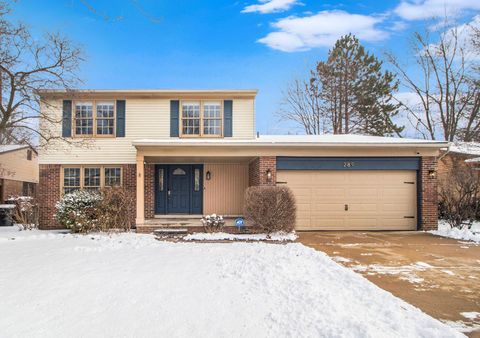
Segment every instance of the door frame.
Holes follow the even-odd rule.
[[[154,215],[176,215],[173,213],[169,212],[168,201],[168,191],[171,187],[170,172],[172,168],[178,166],[189,166],[189,178],[190,182],[189,197],[190,200],[188,213],[181,213],[183,214],[203,214],[203,193],[204,189],[203,174],[203,164],[182,164],[179,163],[175,164],[154,164]],[[198,190],[195,190],[195,180],[196,170],[198,170],[198,175],[199,185]],[[163,190],[160,190],[160,170],[163,170]]]

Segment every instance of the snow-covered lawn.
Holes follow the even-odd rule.
[[[441,220],[438,223],[438,230],[430,231],[429,232],[435,235],[461,240],[466,240],[475,242],[480,244],[480,222],[475,222],[470,229],[464,228],[466,229],[451,228],[449,224],[445,221]]]
[[[171,336],[176,337],[400,337],[453,337],[462,335],[376,286],[358,274],[339,265],[322,253],[296,243],[282,245],[263,243],[174,243],[156,241],[153,236],[132,234],[85,236],[36,231],[16,232],[0,227],[0,337],[90,337],[94,336],[121,337]]]

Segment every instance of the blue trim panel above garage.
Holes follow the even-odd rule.
[[[420,170],[420,157],[277,157],[277,170]]]

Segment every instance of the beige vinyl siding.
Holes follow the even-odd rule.
[[[12,180],[29,182],[38,183],[38,158],[35,152],[32,152],[32,160],[27,160],[27,154],[28,148],[25,148],[0,154],[0,178]]]
[[[204,180],[204,213],[208,214],[217,213],[215,214],[234,216],[243,214],[244,192],[248,185],[248,164],[230,164],[204,164],[204,177],[208,170],[211,174],[211,180]]]
[[[285,182],[292,190],[296,198],[297,208],[297,230],[415,230],[417,222],[416,197],[417,196],[416,171],[400,170],[383,171],[379,170],[352,171],[338,170],[334,171],[326,170],[279,170],[277,174],[277,182]]]
[[[255,128],[255,114],[254,99],[237,99],[233,101],[233,138],[243,139],[247,139],[254,138],[256,133]]]
[[[92,164],[96,163],[111,164],[125,164],[136,163],[136,150],[132,145],[132,141],[138,139],[158,139],[170,137],[170,99],[160,98],[128,98],[126,102],[126,130],[125,137],[113,138],[69,138],[69,143],[57,140],[40,150],[40,164]],[[254,99],[233,99],[233,138],[243,139],[254,137]],[[61,136],[62,104],[63,100],[53,100],[42,106],[42,110],[47,112],[56,123],[41,121],[41,130],[48,130],[52,136]]]

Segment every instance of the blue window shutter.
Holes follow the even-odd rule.
[[[170,136],[173,137],[179,137],[179,101],[177,100],[171,100],[170,103]]]
[[[125,121],[126,105],[126,101],[124,100],[117,100],[116,103],[116,137],[125,137]]]
[[[232,137],[233,123],[233,101],[231,100],[224,100],[224,137]]]
[[[62,125],[62,137],[71,137],[72,135],[72,130],[71,132],[72,124],[72,101],[70,100],[64,100],[63,103]]]

